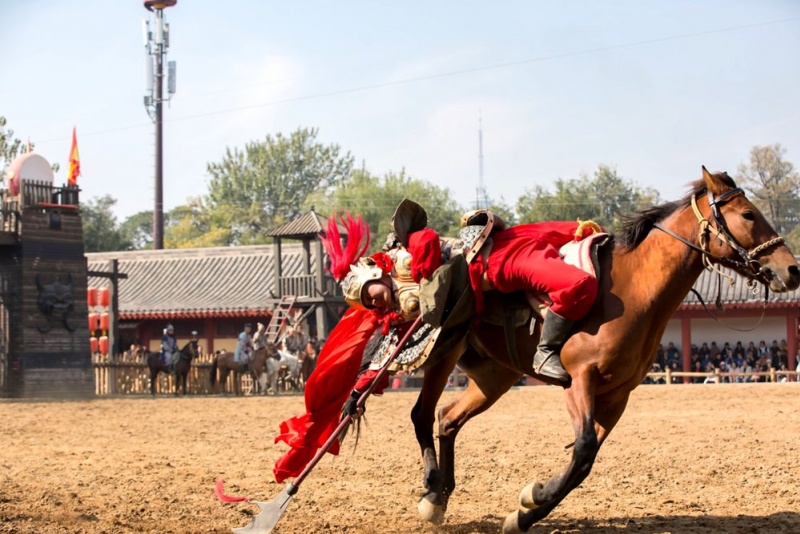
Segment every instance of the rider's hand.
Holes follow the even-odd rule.
[[[343,414],[348,415],[352,417],[357,417],[363,414],[365,410],[365,406],[357,407],[358,401],[362,394],[356,390],[353,390],[350,396],[346,402],[343,408]]]

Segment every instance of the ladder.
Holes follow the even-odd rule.
[[[298,296],[292,295],[281,296],[281,299],[273,310],[271,319],[265,330],[266,343],[277,343],[287,324],[291,311]]]

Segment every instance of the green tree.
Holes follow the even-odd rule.
[[[14,130],[6,129],[7,120],[4,116],[0,116],[0,163],[2,164],[0,167],[0,179],[5,179],[6,172],[8,165],[22,152],[22,141],[14,138]]]
[[[314,206],[317,211],[329,217],[335,212],[347,211],[359,215],[369,224],[372,235],[372,250],[378,250],[391,230],[391,219],[395,209],[404,198],[412,199],[424,207],[428,216],[428,226],[444,236],[456,235],[462,210],[448,189],[440,188],[426,181],[409,177],[404,170],[397,172],[390,172],[379,178],[362,169],[353,172],[352,176],[339,186],[330,190],[321,190],[310,196],[307,202],[307,207]]]
[[[128,250],[132,248],[131,242],[125,239],[119,229],[116,217],[113,212],[113,208],[117,201],[110,194],[81,203],[81,211],[84,239],[85,252],[98,252]]]
[[[620,222],[622,216],[633,212],[645,206],[659,203],[659,194],[653,188],[641,188],[633,182],[620,177],[615,168],[605,165],[600,165],[592,177],[583,174],[577,179],[566,180],[560,179],[555,181],[555,189],[552,193],[540,185],[518,198],[516,209],[521,222],[528,222],[552,220],[594,220],[609,230],[613,230]]]
[[[765,146],[756,146],[751,149],[749,162],[739,166],[736,178],[738,184],[748,189],[752,196],[753,201],[771,222],[778,233],[788,233],[798,225],[798,209],[800,185],[800,175],[796,172],[792,163],[783,159],[786,151],[780,144]]]
[[[132,250],[153,249],[153,213],[151,209],[147,211],[142,211],[130,216],[121,223],[119,227],[119,231],[123,240],[131,245]]]
[[[167,222],[165,226],[165,245],[169,248],[199,248],[219,246],[226,246],[231,243],[231,226],[233,222],[229,210],[211,210],[205,204],[202,198],[195,197],[188,199],[187,204],[175,208],[166,215]]]
[[[265,231],[298,216],[309,194],[317,190],[337,186],[352,174],[353,158],[349,153],[342,154],[339,145],[324,145],[317,141],[317,129],[301,128],[287,136],[279,133],[275,136],[267,135],[265,140],[247,143],[243,150],[227,148],[222,161],[208,164],[207,169],[211,176],[208,195],[204,202],[208,209],[226,213],[223,219],[231,223],[226,227],[230,231],[229,244],[249,244],[266,242]]]

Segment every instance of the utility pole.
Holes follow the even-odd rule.
[[[163,208],[163,104],[164,100],[163,95],[164,63],[169,43],[169,25],[164,23],[164,17],[163,10],[168,7],[172,7],[177,4],[177,0],[144,0],[144,7],[155,15],[154,25],[151,31],[150,20],[145,20],[143,24],[144,36],[144,43],[147,50],[146,67],[146,94],[144,98],[144,104],[148,113],[155,125],[155,177],[153,227],[153,246],[156,250],[163,249],[163,231],[164,227]],[[168,64],[168,101],[175,92],[175,84],[176,64],[171,60]]]

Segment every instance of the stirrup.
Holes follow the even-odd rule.
[[[540,355],[538,352],[534,357],[533,367],[535,372],[539,375],[553,379],[565,384],[569,384],[571,382],[571,378],[564,367],[558,354],[552,352],[548,355]],[[537,356],[544,359],[540,363],[536,364]]]

